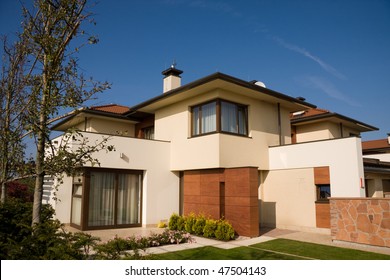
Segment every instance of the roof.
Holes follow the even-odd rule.
[[[345,123],[353,126],[357,128],[361,131],[368,131],[379,130],[378,128],[368,124],[362,122],[328,110],[317,108],[312,108],[307,110],[295,112],[290,115],[291,124],[297,125],[301,125],[315,122],[327,120],[332,122]]]
[[[74,111],[70,114],[66,116],[63,120],[55,124],[50,128],[53,130],[65,130],[71,126],[82,122],[84,118],[88,115],[93,115],[103,117],[107,117],[125,120],[126,121],[132,121],[127,115],[130,111],[130,107],[114,104],[107,104],[107,105],[87,107],[78,109]]]
[[[390,152],[390,146],[389,141],[386,137],[386,139],[382,139],[366,141],[362,142],[362,146],[363,152],[364,154],[375,153],[382,153],[387,151]]]
[[[115,104],[107,104],[109,105],[95,106],[88,108],[93,111],[98,111],[105,112],[109,113],[122,115],[129,112],[130,110],[130,108],[129,107]]]
[[[283,102],[285,106],[289,106],[297,110],[302,109],[315,108],[316,106],[300,99],[289,96],[272,90],[255,84],[251,82],[246,81],[218,72],[215,73],[187,84],[171,90],[153,98],[136,105],[131,108],[134,112],[138,110],[151,113],[157,109],[201,93],[217,88],[224,88],[236,92],[243,93],[244,90],[252,97],[262,98],[267,101]],[[182,95],[183,91],[187,94]]]

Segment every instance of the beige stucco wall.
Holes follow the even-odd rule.
[[[322,140],[327,139],[331,139],[335,138],[340,137],[340,131],[339,127],[335,124],[330,122],[322,122],[320,123],[307,124],[305,125],[297,126],[296,133],[297,144],[298,143],[312,141]]]
[[[279,145],[278,124],[278,113],[277,104],[272,104],[223,90],[217,89],[209,93],[196,96],[170,106],[157,110],[155,114],[155,135],[156,139],[166,140],[171,142],[171,170],[182,170],[227,167],[250,166],[256,166],[262,169],[268,169],[268,146]],[[246,105],[248,105],[248,115],[249,137],[245,137],[222,134],[214,134],[196,137],[191,137],[191,118],[190,107],[214,99],[219,98]],[[291,140],[291,132],[289,122],[289,112],[282,108],[281,111],[282,141],[289,143]]]
[[[107,144],[114,145],[116,150],[112,152],[101,151],[94,154],[94,158],[98,159],[102,168],[112,168],[119,169],[140,170],[144,170],[143,183],[143,194],[142,223],[145,225],[155,225],[161,220],[168,219],[172,213],[179,211],[179,178],[178,174],[170,171],[170,142],[148,140],[116,136],[112,136],[109,140]],[[71,181],[66,180],[57,193],[57,202],[56,209],[66,209],[57,212],[57,217],[62,223],[70,223],[70,217]],[[98,134],[84,132],[83,135],[89,138],[90,142],[100,141],[102,136]]]
[[[368,196],[369,197],[383,198],[384,196],[384,186],[390,179],[390,175],[380,174],[378,174],[367,172],[365,174],[367,186]]]
[[[360,187],[364,180],[364,175],[362,155],[361,138],[350,137],[348,138],[334,139],[330,140],[296,144],[269,148],[270,170],[290,169],[323,166],[329,166],[330,171],[331,191],[332,197],[365,197],[365,189]]]
[[[130,124],[129,122],[125,122],[117,120],[113,121],[113,120],[104,119],[100,118],[88,118],[87,123],[87,131],[90,132],[95,132],[108,134],[113,135],[118,135],[134,137],[135,133],[135,124]]]
[[[262,171],[261,178],[262,183],[259,190],[260,207],[261,225],[274,227],[304,230],[308,230],[316,228],[315,206],[316,192],[314,181],[314,173],[313,168],[304,168],[300,169],[279,170],[269,171]]]
[[[297,126],[296,129],[296,135],[297,143],[321,140],[331,139],[344,137],[348,137],[354,135],[360,136],[360,132],[350,127],[343,125],[340,128],[340,124],[335,123],[327,121],[319,122]]]

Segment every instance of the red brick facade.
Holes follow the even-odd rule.
[[[184,214],[195,213],[202,213],[215,219],[223,217],[231,223],[239,235],[252,237],[259,236],[259,215],[258,182],[258,169],[253,167],[246,167],[245,168],[215,169],[188,171],[184,171],[183,179],[184,191]]]

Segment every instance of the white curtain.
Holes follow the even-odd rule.
[[[114,183],[115,181],[115,174],[111,173],[101,172],[91,172],[90,184],[89,199],[89,205],[88,226],[99,226],[114,225],[114,213],[115,191]]]
[[[117,224],[133,224],[140,223],[140,203],[141,199],[140,194],[140,175],[130,174],[119,174],[118,183],[118,192],[117,215]]]
[[[238,110],[238,118],[239,134],[243,135],[247,135],[247,113],[245,108],[241,107],[239,107]]]
[[[205,133],[212,132],[216,131],[216,103],[214,102],[210,103],[209,103],[202,106],[202,133]]]
[[[194,107],[192,113],[192,135],[199,135],[200,131],[200,124],[199,111],[199,107]]]
[[[235,104],[227,102],[221,102],[221,125],[222,131],[234,133],[238,133],[237,124],[237,107]]]

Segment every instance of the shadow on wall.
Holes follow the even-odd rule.
[[[260,224],[260,228],[264,227],[269,228],[276,228],[276,202],[268,202],[262,201],[260,198],[259,203],[259,210]]]

